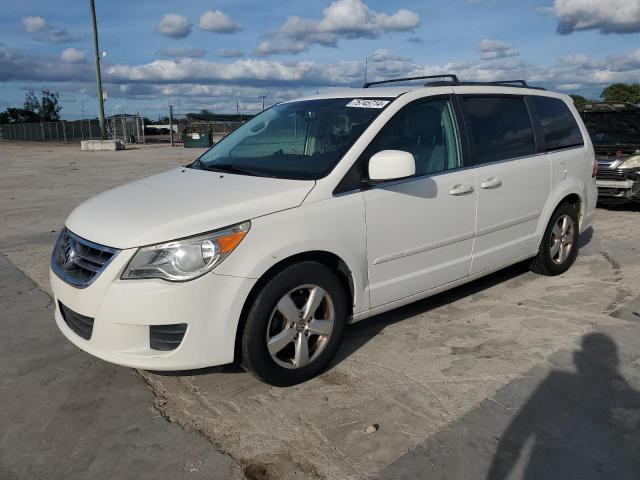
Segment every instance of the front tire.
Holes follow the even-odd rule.
[[[257,295],[248,313],[242,336],[242,366],[261,380],[276,386],[288,386],[303,382],[317,375],[325,369],[335,354],[341,341],[348,314],[348,299],[342,284],[337,276],[325,265],[312,261],[305,261],[287,267],[269,279]]]
[[[578,241],[579,229],[578,211],[577,207],[567,203],[563,203],[556,210],[552,216],[542,240],[538,254],[530,264],[530,269],[536,273],[549,276],[559,275],[567,271],[574,263],[578,253],[579,247]]]

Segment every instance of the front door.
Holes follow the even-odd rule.
[[[365,165],[373,154],[383,150],[400,150],[412,153],[416,162],[416,175],[412,178],[375,185],[364,192],[367,229],[367,248],[371,306],[376,307],[426,291],[469,275],[475,224],[476,206],[475,176],[472,169],[462,169],[461,153],[455,116],[449,96],[435,99],[425,99],[411,103],[398,112],[381,131],[364,153]]]

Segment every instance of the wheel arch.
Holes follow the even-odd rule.
[[[280,260],[268,268],[258,279],[251,289],[244,302],[240,315],[235,335],[234,358],[238,361],[241,350],[241,343],[242,335],[245,325],[248,312],[256,296],[266,283],[270,279],[279,272],[291,265],[306,261],[315,261],[325,266],[331,270],[336,274],[349,298],[349,316],[353,313],[354,304],[356,292],[356,283],[353,272],[342,258],[336,254],[328,251],[320,250],[313,250],[295,254]]]
[[[577,207],[578,209],[579,231],[581,231],[581,227],[584,219],[585,203],[583,196],[577,189],[566,189],[556,195],[553,200],[548,202],[540,217],[540,218],[537,230],[537,235],[540,240],[542,238],[552,216],[559,206],[564,203],[568,203]]]

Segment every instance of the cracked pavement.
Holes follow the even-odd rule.
[[[20,337],[14,328],[5,342],[13,353],[3,378],[14,378],[14,382],[27,382],[31,373],[10,370],[15,362],[44,362],[39,370],[45,396],[49,390],[46,374],[55,375],[55,362],[46,359],[61,356],[78,358],[67,375],[73,382],[56,387],[60,390],[75,388],[88,382],[84,364],[116,381],[125,382],[115,393],[140,392],[131,406],[152,418],[160,412],[169,421],[158,435],[178,435],[175,428],[198,448],[208,445],[212,467],[220,461],[225,475],[237,475],[241,468],[248,478],[317,478],[338,479],[389,478],[486,478],[503,433],[520,408],[552,372],[573,372],[572,352],[579,351],[582,340],[592,332],[603,332],[619,347],[621,372],[631,389],[640,390],[640,224],[638,207],[598,208],[593,229],[581,235],[581,252],[574,267],[561,277],[540,277],[517,265],[457,289],[348,327],[337,359],[326,373],[307,383],[292,388],[274,388],[261,383],[234,365],[172,374],[141,371],[136,374],[130,369],[104,364],[75,349],[58,335],[40,353],[27,353],[30,343],[44,341],[36,330]],[[72,208],[80,201],[112,186],[184,163],[202,151],[158,147],[119,152],[81,152],[72,146],[1,144],[0,149],[0,210],[3,218],[0,251],[44,292],[48,291],[48,258],[55,234]],[[18,478],[38,478],[48,470],[28,470],[29,459],[13,455],[6,433],[1,435],[0,471],[7,467]],[[640,405],[630,404],[608,420],[607,427],[613,429],[622,414],[627,444],[635,449],[640,429]],[[96,417],[49,436],[59,441],[105,427],[106,418]],[[515,478],[530,478],[526,456],[536,459],[534,445],[516,451]],[[38,402],[24,394],[37,386],[16,383],[25,413],[41,407]],[[52,332],[55,328],[50,307],[39,305],[33,315]],[[8,416],[0,417],[22,441],[39,432],[34,428],[19,433]],[[33,296],[27,301],[3,298],[15,311],[30,310]],[[568,394],[578,401],[584,392],[598,391],[586,382]],[[106,467],[109,457],[93,452],[95,465]],[[96,396],[108,399],[107,391],[96,386]],[[549,394],[546,408],[552,409],[557,399]],[[121,456],[122,464],[145,460]],[[604,468],[615,463],[613,456],[602,460]],[[5,307],[2,325],[9,324],[9,315]],[[374,433],[365,433],[373,423],[380,426]],[[631,463],[628,472],[640,472],[638,465]],[[38,303],[46,296],[35,288]],[[143,442],[146,427],[137,432]]]

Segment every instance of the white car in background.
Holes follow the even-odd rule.
[[[70,214],[53,251],[50,276],[56,304],[55,319],[61,331],[74,344],[93,355],[121,365],[152,370],[182,370],[231,363],[235,359],[261,379],[275,385],[289,385],[309,379],[327,367],[338,348],[346,325],[441,292],[523,260],[530,260],[532,271],[547,275],[563,274],[573,263],[578,252],[578,234],[590,225],[597,199],[594,152],[589,136],[569,97],[529,87],[523,82],[465,83],[450,75],[445,80],[414,87],[368,87],[324,94],[281,103],[252,118],[189,165],[118,187],[86,201]]]

